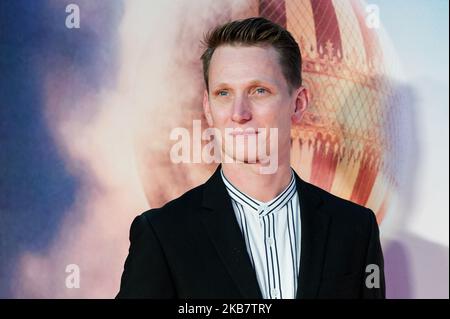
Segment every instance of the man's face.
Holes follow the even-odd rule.
[[[222,140],[221,147],[223,152],[235,161],[249,162],[248,151],[252,150],[255,141],[262,141],[261,145],[265,152],[269,153],[271,128],[276,128],[278,133],[277,143],[278,141],[277,154],[269,154],[278,157],[278,162],[289,160],[291,123],[298,123],[307,105],[308,99],[306,89],[302,87],[290,91],[279,62],[279,54],[273,47],[243,46],[230,46],[226,45],[216,49],[210,62],[209,73],[209,93],[205,89],[203,104],[206,118],[210,127],[214,127],[220,131]],[[260,153],[256,152],[256,162],[261,160]],[[238,151],[242,145],[245,150],[242,152]]]

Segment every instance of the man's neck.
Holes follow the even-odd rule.
[[[290,183],[292,172],[289,162],[279,164],[275,173],[271,174],[261,174],[260,166],[257,164],[233,163],[222,163],[223,172],[226,178],[238,189],[249,196],[262,202],[268,202],[278,196]]]

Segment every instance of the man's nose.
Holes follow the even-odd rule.
[[[248,102],[245,97],[237,97],[234,102],[233,106],[232,115],[232,120],[238,123],[243,123],[248,121],[251,120],[252,116],[249,106]]]

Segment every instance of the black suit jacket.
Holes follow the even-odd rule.
[[[252,264],[247,253],[245,242],[235,217],[230,199],[220,174],[220,165],[209,180],[160,208],[150,210],[135,218],[131,226],[129,253],[124,266],[118,298],[262,298]],[[302,180],[295,174],[301,213],[301,256],[297,298],[385,298],[383,259],[377,223],[372,211],[349,201],[341,199]],[[379,288],[368,288],[365,283],[367,278],[366,267],[369,263],[379,266]]]

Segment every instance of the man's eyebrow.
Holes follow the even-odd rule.
[[[220,83],[216,85],[212,86],[215,88],[220,88],[227,87],[230,85],[227,83],[223,82],[221,83]]]
[[[269,82],[271,81],[255,79],[245,83],[245,84],[250,86],[261,85],[275,86],[275,83]],[[213,86],[214,89],[218,89],[231,86],[230,85],[230,84],[225,82],[221,82],[216,85]]]

